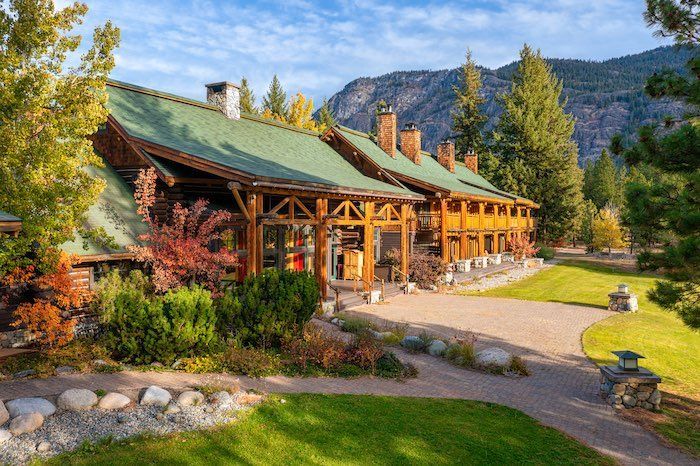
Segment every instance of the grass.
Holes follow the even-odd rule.
[[[662,377],[664,390],[700,399],[700,332],[693,331],[686,327],[675,314],[663,310],[648,300],[646,293],[658,278],[654,276],[625,272],[614,268],[577,262],[564,262],[520,281],[501,287],[488,290],[482,293],[470,293],[485,296],[513,298],[536,301],[557,302],[607,308],[608,293],[615,290],[618,283],[627,283],[639,299],[639,311],[631,314],[617,314],[593,325],[583,334],[583,346],[586,353],[596,364],[609,364],[615,362],[615,357],[610,352],[614,350],[629,349],[646,356],[642,364]]]
[[[618,314],[594,324],[583,333],[582,342],[585,353],[597,364],[610,364],[615,362],[615,357],[609,353],[614,350],[629,349],[646,356],[642,365],[662,376],[661,390],[678,396],[663,395],[674,400],[666,405],[662,400],[662,412],[657,417],[643,412],[644,423],[670,442],[700,457],[700,353],[700,333],[687,328],[675,314],[663,310],[648,300],[646,293],[659,277],[623,271],[617,268],[580,262],[567,261],[520,281],[479,293],[469,293],[484,296],[502,297],[538,301],[557,302],[607,308],[607,293],[614,290],[618,283],[626,283],[639,297],[639,311],[631,314]]]
[[[161,438],[145,438],[85,447],[80,451],[52,459],[48,464],[65,465],[181,464],[196,465],[229,464],[263,465],[274,464],[395,464],[613,464],[612,460],[585,446],[554,429],[545,427],[521,412],[502,406],[473,401],[341,395],[321,395],[300,394],[284,396],[284,405],[278,397],[256,408],[239,423],[218,430],[184,433]]]

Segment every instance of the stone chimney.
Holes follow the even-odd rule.
[[[447,140],[438,144],[437,149],[437,160],[442,166],[448,170],[453,173],[455,172],[455,146],[453,142]]]
[[[380,111],[377,115],[377,142],[379,147],[394,159],[396,157],[397,129],[397,119],[396,115],[392,110],[391,106],[389,106],[380,110]]]
[[[421,165],[421,133],[414,123],[407,123],[400,133],[401,152],[409,159],[416,164]]]
[[[471,148],[465,156],[465,163],[466,167],[476,174],[478,173],[478,155]]]
[[[207,94],[207,102],[218,107],[225,116],[230,119],[236,120],[240,119],[240,92],[239,85],[227,81],[215,83],[206,84]]]

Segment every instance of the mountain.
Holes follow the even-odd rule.
[[[548,59],[555,73],[563,82],[563,93],[568,99],[566,107],[576,118],[574,138],[579,145],[579,162],[582,166],[589,160],[596,158],[614,134],[634,135],[638,126],[655,122],[668,115],[679,116],[683,111],[682,104],[665,100],[653,100],[644,95],[643,87],[647,77],[657,71],[667,68],[685,72],[685,65],[691,54],[690,50],[667,46],[637,54],[601,61],[592,61],[569,59]],[[421,130],[424,149],[434,153],[439,141],[451,135],[453,95],[452,87],[457,83],[457,69],[432,71],[399,71],[372,78],[364,77],[353,80],[329,99],[329,105],[337,121],[346,126],[367,132],[373,128],[376,102],[383,99],[394,107],[401,127],[408,122],[415,122]],[[489,117],[487,129],[491,130],[501,112],[494,97],[509,90],[511,77],[517,67],[518,61],[496,69],[482,69],[483,91],[487,101],[483,109]]]

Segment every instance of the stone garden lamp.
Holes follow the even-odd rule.
[[[623,351],[613,351],[612,353],[618,356],[618,367],[624,371],[639,371],[638,359],[645,357],[629,350],[625,350]]]

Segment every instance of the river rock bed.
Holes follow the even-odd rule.
[[[456,285],[453,291],[457,293],[467,291],[471,292],[475,291],[479,292],[498,287],[521,280],[553,266],[557,261],[547,261],[543,266],[536,268],[515,268],[505,271],[496,273],[470,281],[463,282]]]
[[[122,410],[113,411],[96,408],[84,411],[59,410],[53,415],[46,418],[42,426],[36,431],[12,437],[0,444],[0,464],[26,464],[37,458],[46,458],[75,449],[85,442],[95,443],[107,437],[117,440],[147,433],[162,435],[177,432],[210,428],[219,425],[230,423],[236,419],[240,411],[260,401],[261,396],[238,392],[231,396],[231,402],[223,405],[212,399],[202,404],[191,406],[177,406],[176,412],[168,414],[169,410],[161,406],[134,404]],[[1,430],[8,426],[0,426]]]

